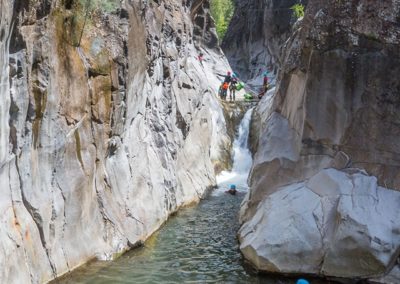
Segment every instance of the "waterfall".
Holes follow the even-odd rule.
[[[246,113],[240,124],[238,134],[233,144],[233,167],[231,171],[223,171],[217,178],[217,182],[220,190],[217,190],[217,192],[222,192],[226,190],[230,184],[235,184],[238,190],[243,191],[247,191],[248,186],[247,184],[247,180],[252,164],[252,156],[250,151],[248,147],[248,140],[251,120],[253,109],[249,109]]]

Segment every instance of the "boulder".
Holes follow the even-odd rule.
[[[341,171],[331,168],[321,171],[306,181],[281,187],[278,191],[268,196],[260,203],[254,216],[243,225],[239,232],[240,248],[246,259],[250,260],[258,270],[265,272],[292,273],[308,273],[324,276],[348,278],[369,278],[383,275],[392,268],[400,252],[400,192],[378,187],[376,178],[356,169]]]

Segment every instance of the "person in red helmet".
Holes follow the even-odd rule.
[[[266,72],[264,72],[263,75],[263,85],[258,96],[259,99],[261,100],[264,95],[266,94],[269,89],[270,88],[269,83],[268,73]]]
[[[204,57],[203,59],[203,53],[200,53],[198,57],[198,59],[201,65],[202,64],[203,66],[203,61]]]
[[[231,72],[228,71],[226,77],[225,75],[224,83],[226,83],[230,84],[232,80]]]

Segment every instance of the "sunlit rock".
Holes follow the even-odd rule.
[[[399,252],[398,225],[399,213],[395,206],[400,188],[400,145],[397,138],[400,132],[398,112],[400,87],[397,75],[400,71],[398,12],[400,8],[398,1],[332,1],[310,0],[307,5],[305,17],[294,25],[275,61],[279,69],[275,91],[263,98],[255,111],[257,133],[251,136],[255,160],[249,180],[251,189],[241,208],[241,221],[245,223],[241,231],[243,251],[253,263],[267,271],[278,271],[288,273],[310,273],[343,277],[379,278],[392,271],[395,276],[394,264]],[[304,214],[298,210],[292,215],[292,209],[301,205],[295,200],[284,209],[283,193],[298,184],[304,196],[317,196],[321,201],[317,224],[325,225],[324,233],[320,238],[322,226],[313,231],[311,240],[322,238],[323,248],[313,242],[318,252],[309,253],[306,244],[303,252],[308,255],[298,267],[282,260],[297,256],[295,249],[292,253],[282,242],[276,245],[273,241],[283,234],[291,244],[302,246],[302,242],[312,229],[314,224],[299,230],[299,234],[284,232],[280,230],[274,231],[272,224],[277,225],[274,220],[268,218],[283,210],[293,217],[282,221],[292,228],[298,228],[302,221],[298,215],[306,218],[314,208],[313,198],[309,197],[309,202],[303,202]],[[267,250],[280,246],[280,254]],[[315,255],[322,252],[324,256],[316,261]],[[273,17],[264,12],[270,21],[275,21]],[[265,217],[265,225],[258,226]],[[240,32],[245,35],[247,26]],[[244,230],[251,233],[245,237]],[[288,196],[295,196],[296,191]]]
[[[20,1],[0,0],[0,190],[2,196],[0,206],[2,225],[0,231],[0,283],[42,283],[71,270],[93,258],[108,260],[147,238],[174,212],[182,206],[200,200],[208,189],[216,185],[215,174],[216,161],[226,158],[227,153],[221,152],[232,143],[226,132],[225,118],[215,95],[221,76],[230,68],[219,48],[206,1],[126,1],[87,1],[53,1]],[[204,52],[204,60],[201,65],[197,57],[200,52]]]
[[[258,207],[256,214],[241,227],[239,234],[241,243],[240,247],[245,257],[261,271],[285,273],[309,273],[327,276],[357,278],[366,278],[383,275],[391,268],[397,259],[400,248],[400,209],[398,205],[400,201],[400,192],[386,189],[378,186],[376,178],[367,175],[363,172],[358,170],[338,171],[334,169],[328,169],[320,172],[307,181],[282,187],[280,190],[268,196]]]

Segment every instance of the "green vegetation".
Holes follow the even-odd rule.
[[[368,33],[364,35],[366,36],[366,38],[373,41],[379,41],[379,37],[373,33]]]
[[[95,12],[99,10],[103,12],[111,13],[116,11],[120,5],[120,1],[118,0],[80,0],[81,5],[87,7],[88,11],[93,12]]]
[[[63,0],[64,7],[68,10],[72,10],[76,11],[78,10],[90,13],[100,12],[111,13],[115,12],[118,9],[120,5],[120,0]]]
[[[63,0],[64,8],[70,12],[65,15],[63,21],[64,30],[63,35],[64,39],[71,45],[77,47],[81,45],[81,42],[84,31],[87,26],[92,24],[94,16],[104,13],[108,13],[109,14],[117,11],[120,6],[120,0]]]
[[[304,12],[305,8],[304,5],[300,4],[296,4],[292,6],[291,9],[293,12],[294,16],[298,19],[304,17]]]
[[[234,0],[211,0],[211,13],[213,18],[214,18],[216,25],[217,33],[220,40],[222,41],[227,31],[228,27],[233,15],[235,8]]]

